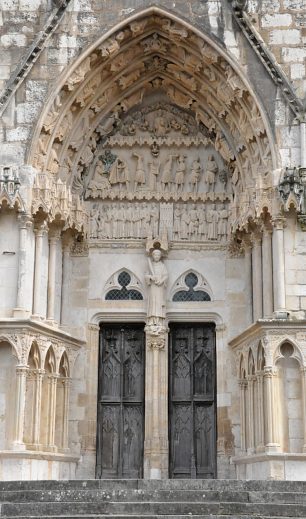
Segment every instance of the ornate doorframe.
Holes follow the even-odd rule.
[[[146,338],[145,395],[145,433],[144,456],[144,479],[167,479],[169,475],[168,463],[169,457],[168,426],[168,340],[159,350],[157,342],[154,347],[150,346],[151,341]],[[197,311],[193,308],[187,315],[187,311],[179,311],[172,306],[167,313],[167,322],[210,323],[215,324],[216,353],[216,368],[218,384],[217,390],[217,394],[223,392],[222,383],[224,379],[221,364],[218,360],[218,356],[225,346],[224,334],[225,328],[223,317],[216,312],[209,312]],[[143,323],[145,327],[145,313],[141,311],[119,311],[113,312],[105,311],[101,311],[92,316],[90,326],[94,326],[98,329],[98,323]],[[158,390],[156,404],[166,410],[162,416],[159,425],[160,429],[159,432],[158,451],[152,448],[152,442],[147,438],[153,438],[153,423],[146,418],[149,412],[148,402],[153,402],[153,390]],[[158,369],[160,380],[160,385],[154,384],[152,377],[154,364],[153,359],[155,350],[155,357],[158,349],[159,357]],[[221,442],[222,444],[222,439],[218,438],[218,449]],[[98,334],[95,335],[97,343],[98,343]]]

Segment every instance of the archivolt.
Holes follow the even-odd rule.
[[[170,103],[193,115],[201,131],[205,133],[227,164],[227,174],[232,183],[233,195],[231,221],[233,229],[245,227],[249,218],[257,218],[265,208],[270,211],[270,192],[272,188],[272,171],[276,166],[273,142],[265,116],[244,77],[223,51],[184,22],[157,8],[152,8],[129,20],[105,40],[100,42],[66,75],[55,96],[49,104],[47,113],[43,114],[31,151],[29,161],[38,171],[64,183],[69,187],[82,183],[92,161],[98,144],[114,133],[128,113],[157,91],[163,91]]]

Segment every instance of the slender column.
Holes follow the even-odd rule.
[[[61,303],[61,325],[64,326],[68,324],[69,320],[69,314],[70,310],[69,303],[69,277],[70,255],[70,249],[72,240],[67,239],[63,240],[62,249],[62,280]]]
[[[43,378],[45,371],[41,369],[35,370],[35,388],[34,403],[33,426],[33,445],[38,446],[40,442],[40,431],[41,413],[41,409],[42,401],[41,403],[42,393],[42,384]]]
[[[264,383],[263,372],[257,372],[257,396],[256,400],[257,404],[257,421],[256,419],[257,424],[256,447],[256,451],[261,453],[264,449],[264,390],[263,385]]]
[[[53,323],[55,319],[55,293],[56,271],[56,260],[57,244],[60,237],[60,232],[61,231],[57,230],[50,235],[49,242],[49,256],[48,279],[48,284],[47,295],[48,299],[47,304],[47,319]]]
[[[25,408],[26,386],[26,382],[28,371],[28,366],[22,365],[18,365],[16,368],[16,388],[15,427],[15,439],[12,447],[16,450],[25,448],[23,438],[24,440],[24,428]]]
[[[273,291],[272,268],[272,231],[265,228],[263,233],[262,248],[262,268],[263,290],[264,290],[263,297],[263,317],[271,317],[273,312]]]
[[[247,450],[248,454],[254,454],[255,450],[255,434],[254,427],[255,423],[254,414],[255,410],[254,403],[254,385],[255,379],[252,375],[248,377],[248,446]]]
[[[149,327],[146,327],[146,389],[145,400],[146,404],[145,411],[145,441],[144,464],[144,477],[148,479],[163,479],[168,477],[168,409],[167,386],[167,332],[161,333],[155,336],[150,333]]]
[[[69,450],[68,445],[68,434],[69,412],[69,401],[70,383],[70,379],[67,378],[62,380],[64,394],[63,401],[63,407],[62,426],[61,450],[67,451]]]
[[[303,416],[303,423],[304,435],[303,452],[306,452],[306,368],[304,365],[301,369],[301,374],[302,392],[302,396]]]
[[[302,168],[305,168],[306,166],[306,122],[305,120],[300,123],[300,144],[301,148],[300,159],[300,164]]]
[[[254,243],[252,251],[252,270],[253,292],[253,321],[255,322],[262,317],[262,259],[261,240],[261,236],[258,234],[254,234]]]
[[[276,423],[275,416],[276,409],[275,411],[274,388],[274,380],[275,376],[272,368],[266,367],[264,371],[265,399],[266,399],[265,403],[266,429],[266,443],[265,447],[267,452],[276,452],[280,450],[280,446],[276,439],[276,434],[275,427]]]
[[[35,230],[35,253],[34,276],[33,304],[33,318],[41,317],[41,311],[42,307],[40,299],[41,291],[41,278],[42,266],[43,244],[44,236],[47,231],[46,225],[44,224]]]
[[[274,312],[279,312],[284,313],[286,305],[285,288],[285,269],[284,246],[284,217],[278,217],[273,220],[274,227],[272,240],[273,250],[273,283],[274,305]]]
[[[47,445],[50,450],[56,450],[55,443],[55,431],[56,409],[56,399],[57,379],[57,375],[48,375],[48,382],[49,385],[48,390],[48,422],[47,441]]]
[[[253,321],[253,298],[252,275],[252,247],[250,242],[245,242],[244,246],[245,252],[245,267],[246,289],[246,307],[247,325],[250,325]]]
[[[245,455],[246,449],[246,391],[247,383],[245,379],[241,379],[239,382],[240,392],[240,410],[241,428],[240,432],[241,442],[241,453]]]
[[[30,274],[31,268],[29,264],[29,255],[30,253],[28,241],[28,234],[32,227],[32,220],[30,216],[25,214],[23,214],[18,217],[19,223],[19,257],[18,270],[17,293],[16,307],[14,310],[14,317],[28,317],[30,314],[32,305],[28,288],[28,278]]]

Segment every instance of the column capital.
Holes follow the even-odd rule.
[[[52,243],[56,243],[61,237],[62,229],[58,227],[54,228],[50,228],[49,226],[49,242]]]
[[[275,230],[283,230],[285,226],[286,220],[286,218],[285,217],[281,215],[278,215],[272,218],[272,223]]]
[[[19,213],[17,219],[19,224],[19,228],[22,229],[24,229],[31,230],[33,226],[33,219],[31,215],[27,213]]]
[[[264,226],[263,229],[263,237],[268,237],[272,236],[273,232],[273,228],[270,228],[266,226]]]
[[[34,231],[34,232],[37,237],[41,237],[48,233],[48,226],[46,222],[45,221],[35,226]]]

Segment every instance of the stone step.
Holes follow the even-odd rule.
[[[174,515],[126,515],[128,514],[120,515],[103,515],[62,515],[42,516],[41,519],[106,519],[104,518],[113,519],[173,519]],[[187,519],[191,517],[194,519],[250,519],[251,517],[249,514],[247,515],[198,515],[192,514],[194,515],[186,514],[188,515],[175,515],[175,519]],[[37,516],[11,516],[10,519],[37,519]],[[268,519],[280,519],[280,516],[268,516]],[[266,519],[266,516],[254,516],[254,518],[259,519]],[[281,516],[281,519],[292,519],[292,517]]]
[[[284,517],[299,518],[306,517],[306,505],[292,504],[266,503],[222,502],[207,502],[203,503],[195,502],[130,502],[75,502],[31,503],[2,503],[1,508],[1,517],[5,517],[10,518],[14,516],[21,517],[44,517],[78,515],[84,516],[101,515],[114,515],[137,516],[159,515],[163,516],[167,515],[172,516],[185,515],[189,516],[198,515],[214,515],[218,517],[224,515],[228,515],[233,517],[243,515],[259,517]]]
[[[103,515],[62,515],[42,516],[41,519],[106,519],[104,518],[113,519],[173,519],[174,515],[126,515],[128,514],[120,515]],[[192,515],[188,514],[186,515],[175,515],[175,519],[187,519],[191,517],[194,519],[249,519],[252,517],[249,515],[213,515]],[[11,516],[10,519],[37,519],[37,516]],[[259,519],[266,519],[267,516],[260,515],[262,516],[254,516],[254,518]],[[280,516],[268,516],[268,519],[280,519]],[[281,519],[292,519],[292,517],[281,516]],[[299,519],[305,519],[304,517]]]
[[[190,490],[204,489],[211,490],[227,490],[289,492],[306,492],[306,481],[270,481],[250,480],[246,481],[238,480],[219,480],[205,479],[201,480],[183,479],[161,480],[124,480],[120,479],[106,480],[59,480],[13,481],[0,481],[0,491],[31,490],[43,490],[90,489],[102,489],[106,490],[121,489],[158,490],[158,489],[171,490]]]
[[[270,503],[297,504],[306,504],[306,493],[300,492],[265,492],[261,490],[254,491],[232,490],[208,490],[204,489],[198,490],[170,490],[160,489],[149,491],[138,489],[107,490],[101,489],[85,489],[46,490],[18,490],[0,491],[0,502],[13,502],[17,503],[32,502],[101,502],[115,501],[118,502],[126,501],[133,502],[143,501],[160,502],[175,502],[179,501],[194,502],[217,502],[221,501],[230,502]]]

